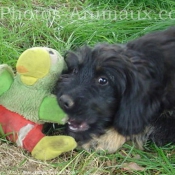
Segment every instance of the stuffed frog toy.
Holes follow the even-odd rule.
[[[52,159],[60,155],[61,153],[73,150],[77,145],[75,141],[72,137],[68,136],[61,135],[55,136],[46,136],[42,131],[44,122],[48,122],[61,124],[65,124],[67,120],[67,116],[62,110],[57,103],[56,97],[51,92],[62,71],[67,67],[62,56],[55,50],[50,48],[42,47],[35,47],[25,50],[21,55],[17,61],[16,68],[16,73],[14,74],[12,70],[8,65],[4,64],[0,65],[0,128],[10,141],[15,142],[19,146],[25,149],[30,152],[34,158],[41,160],[47,160]]]

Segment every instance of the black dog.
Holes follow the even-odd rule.
[[[114,153],[127,139],[135,140],[141,146],[146,140],[151,139],[160,145],[170,142],[175,142],[175,113],[173,109],[175,106],[175,28],[173,27],[165,31],[161,31],[148,34],[136,40],[130,42],[125,45],[103,44],[99,44],[92,48],[85,46],[74,52],[68,52],[65,59],[68,66],[68,70],[61,78],[58,83],[57,94],[59,104],[69,116],[67,128],[68,134],[72,136],[85,148],[104,149]]]

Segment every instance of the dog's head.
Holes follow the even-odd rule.
[[[152,78],[155,71],[152,65],[145,61],[144,60],[140,61],[140,58],[145,56],[129,49],[125,46],[119,45],[99,44],[93,49],[87,46],[81,48],[75,52],[68,52],[65,58],[69,70],[64,74],[63,74],[58,83],[57,94],[58,102],[59,104],[69,116],[68,129],[69,134],[79,141],[87,140],[94,134],[102,134],[106,128],[112,125],[123,135],[128,135],[137,134],[143,131],[151,118],[158,108],[159,104],[157,99],[150,101],[150,97],[155,93],[156,82],[155,84]]]

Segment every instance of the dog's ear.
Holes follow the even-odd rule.
[[[155,80],[151,78],[151,75],[150,75],[148,70],[149,68],[145,66],[142,67],[143,64],[141,62],[140,67],[140,73],[139,71],[135,69],[135,64],[133,67],[129,65],[127,65],[126,70],[123,66],[123,70],[120,72],[123,72],[123,77],[125,77],[125,88],[122,93],[121,93],[119,106],[118,106],[116,114],[114,118],[114,126],[117,131],[123,135],[128,136],[129,136],[143,132],[146,127],[147,126],[148,126],[151,120],[156,115],[160,108],[160,99],[158,98],[161,98],[159,86]],[[118,84],[119,82],[121,80],[118,80]],[[154,72],[154,70],[151,71]],[[123,79],[122,82],[123,84]]]
[[[91,52],[91,48],[86,45],[83,46],[75,50],[75,52],[71,51],[66,52],[65,56],[64,56],[66,64],[67,64],[68,70],[69,72],[76,71],[77,71],[79,66],[83,63],[86,58],[87,60],[88,54],[92,53]]]
[[[64,56],[66,64],[67,64],[68,72],[71,72],[75,70],[76,69],[77,69],[79,62],[78,56],[75,52],[69,51],[70,52],[66,52],[66,54]]]

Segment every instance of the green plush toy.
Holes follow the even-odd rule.
[[[43,125],[45,122],[49,122],[61,124],[65,124],[67,120],[67,116],[66,115],[57,104],[56,98],[51,92],[56,82],[66,65],[61,55],[55,50],[50,48],[42,47],[35,47],[27,50],[22,53],[17,62],[16,69],[17,71],[15,76],[12,70],[9,66],[4,64],[0,66],[0,124],[3,131],[7,136],[8,139],[14,142],[19,146],[31,152],[32,155],[37,159],[44,160],[48,160],[56,157],[62,153],[69,151],[75,148],[77,144],[73,138],[69,136],[45,136],[42,132]]]

